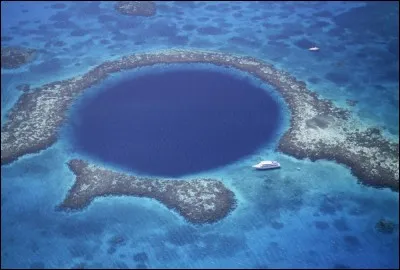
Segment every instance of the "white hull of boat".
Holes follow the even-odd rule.
[[[317,47],[312,47],[307,50],[311,51],[319,51],[319,48]]]
[[[278,162],[274,161],[263,161],[257,164],[252,166],[254,168],[258,170],[264,170],[275,169],[280,168],[280,164]]]

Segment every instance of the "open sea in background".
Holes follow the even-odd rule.
[[[148,67],[112,75],[102,83],[90,89],[73,105],[57,143],[38,154],[24,156],[17,161],[1,168],[1,268],[10,268],[285,268],[399,268],[399,194],[386,189],[377,189],[360,185],[347,167],[333,162],[298,160],[274,150],[281,135],[289,126],[290,117],[288,109],[273,88],[248,75],[235,70],[207,65],[182,65]],[[21,94],[15,87],[26,82],[33,87],[82,74],[106,60],[117,59],[123,55],[172,48],[190,48],[219,51],[251,56],[273,64],[306,82],[309,89],[345,108],[347,99],[356,100],[357,104],[349,109],[366,123],[382,127],[386,136],[398,142],[399,128],[399,2],[190,2],[156,2],[157,14],[151,17],[124,16],[114,10],[115,2],[11,2],[1,1],[1,46],[23,46],[40,50],[39,57],[33,62],[18,69],[1,71],[1,118],[3,123],[9,110]],[[211,78],[218,82],[235,82],[231,92],[225,88],[218,97],[209,87],[214,84],[196,84],[197,91],[204,89],[216,111],[226,104],[234,107],[234,97],[244,101],[244,116],[237,112],[243,128],[259,112],[273,115],[273,120],[265,120],[271,127],[242,135],[236,133],[226,145],[216,144],[225,155],[204,160],[211,152],[195,152],[198,161],[210,164],[190,164],[184,168],[163,166],[123,168],[127,172],[152,175],[178,175],[185,179],[204,177],[219,179],[236,194],[238,206],[229,216],[214,224],[192,225],[160,203],[146,198],[112,197],[95,199],[86,210],[71,214],[54,211],[76,179],[65,163],[71,158],[82,157],[92,161],[96,158],[84,153],[85,138],[97,135],[76,127],[91,120],[91,113],[108,99],[121,103],[125,92],[115,95],[101,90],[126,91],[124,84],[150,85],[151,95],[163,97],[163,105],[168,96],[154,80],[179,84],[180,76]],[[187,102],[175,98],[185,90],[172,87],[170,103],[179,103],[178,109],[193,108],[198,121],[207,126],[199,111],[207,108],[206,97],[202,96],[203,106],[194,106],[196,97],[184,92]],[[282,169],[273,171],[253,171],[250,166],[264,159],[280,161]],[[383,234],[375,230],[375,223],[382,218],[394,220],[398,225],[393,234]],[[187,130],[169,114],[170,134],[197,134],[196,125]],[[230,145],[244,136],[253,142],[234,153],[226,152]],[[215,117],[204,134],[224,134]],[[131,139],[146,142],[146,134],[154,134],[155,124]],[[153,100],[145,91],[135,91],[131,97]],[[131,114],[135,124],[152,121],[157,118],[136,118]],[[228,122],[221,125],[233,131],[241,128]],[[102,165],[117,169],[118,165],[99,160]],[[118,245],[109,240],[116,236],[124,240]],[[322,49],[316,53],[308,51],[314,44]],[[163,163],[170,158],[160,155],[155,161]],[[196,151],[195,146],[179,145],[188,151]],[[113,116],[106,114],[105,123],[113,122]],[[125,121],[122,117],[115,125],[122,128]],[[108,109],[112,112],[119,108],[113,102]],[[264,141],[256,135],[263,134],[269,137]],[[243,88],[249,90],[248,97],[242,93]],[[147,110],[158,106],[154,102]],[[145,110],[138,104],[137,111]],[[140,161],[140,156],[129,157]],[[191,114],[185,121],[193,119]]]

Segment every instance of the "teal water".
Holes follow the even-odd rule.
[[[345,166],[326,161],[298,160],[274,151],[280,135],[288,126],[289,114],[272,88],[236,71],[226,71],[230,76],[251,81],[256,87],[261,87],[282,106],[285,116],[281,119],[282,127],[269,144],[238,160],[217,168],[185,175],[186,178],[214,177],[222,180],[237,196],[238,206],[228,217],[215,224],[191,226],[182,217],[150,199],[117,197],[96,199],[85,211],[69,214],[54,211],[72,185],[75,178],[64,163],[72,157],[79,157],[68,139],[71,131],[66,127],[55,146],[34,155],[28,155],[10,165],[1,167],[1,264],[2,268],[70,268],[78,266],[110,268],[209,268],[213,267],[240,268],[399,268],[399,234],[397,228],[393,234],[383,234],[375,231],[375,224],[381,217],[399,222],[399,195],[387,189],[378,189],[362,186]],[[354,2],[282,2],[157,2],[157,15],[152,17],[124,17],[114,11],[112,2],[68,2],[53,7],[51,2],[1,2],[1,18],[2,36],[11,36],[11,40],[2,39],[2,45],[21,45],[43,50],[39,57],[31,64],[15,70],[2,70],[1,90],[2,120],[6,119],[6,112],[22,94],[15,89],[18,84],[29,83],[35,86],[81,74],[105,60],[118,58],[122,55],[168,48],[193,48],[215,50],[257,57],[291,73],[297,78],[306,82],[309,88],[340,106],[346,106],[346,98],[359,101],[351,110],[367,123],[383,127],[386,135],[398,141],[399,130],[398,121],[398,3]],[[283,168],[277,171],[259,172],[249,170],[249,166],[263,159],[279,160]],[[86,96],[96,96],[96,92],[136,73],[116,74],[102,85],[89,90]],[[119,245],[113,245],[109,239],[119,235],[125,240]],[[311,43],[321,48],[320,52],[313,54],[306,49]],[[151,73],[152,68],[139,70],[144,74]],[[216,71],[214,67],[207,66],[208,71]]]

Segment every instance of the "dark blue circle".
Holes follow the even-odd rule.
[[[72,127],[73,141],[77,150],[93,156],[100,160],[126,168],[152,175],[175,177],[223,166],[255,152],[259,147],[274,139],[279,126],[280,108],[277,102],[264,89],[257,87],[248,80],[236,77],[227,73],[200,69],[198,70],[184,70],[152,73],[122,81],[90,98],[87,98],[76,110],[75,116],[79,119]]]

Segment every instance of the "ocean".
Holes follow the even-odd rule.
[[[345,165],[325,160],[297,159],[276,150],[278,141],[290,125],[290,111],[277,90],[253,76],[235,69],[207,64],[164,64],[116,73],[89,89],[72,104],[55,144],[37,154],[28,154],[1,168],[1,268],[258,268],[377,268],[386,269],[399,268],[399,193],[386,188],[364,186]],[[174,48],[221,52],[249,56],[269,63],[306,83],[307,88],[338,106],[347,108],[365,124],[381,128],[385,137],[398,143],[399,129],[399,2],[358,2],[338,1],[304,2],[242,1],[216,2],[184,1],[155,2],[156,12],[153,16],[129,16],[118,13],[114,8],[115,2],[86,1],[82,2],[39,2],[1,1],[1,46],[16,46],[38,49],[38,55],[32,62],[15,69],[1,69],[1,123],[8,121],[7,113],[23,93],[15,88],[21,84],[30,84],[32,88],[83,74],[101,63],[129,55]],[[157,201],[147,198],[120,196],[97,198],[83,211],[70,212],[56,211],[76,179],[66,163],[73,158],[85,159],[109,169],[140,176],[164,179],[185,179],[216,178],[236,194],[237,206],[227,217],[210,224],[192,224]],[[280,161],[281,170],[254,171],[250,166],[264,159]],[[374,227],[381,218],[394,221],[396,227],[392,233],[382,233]],[[308,51],[313,45],[321,49],[317,52]],[[357,104],[349,108],[346,104],[349,99]]]

